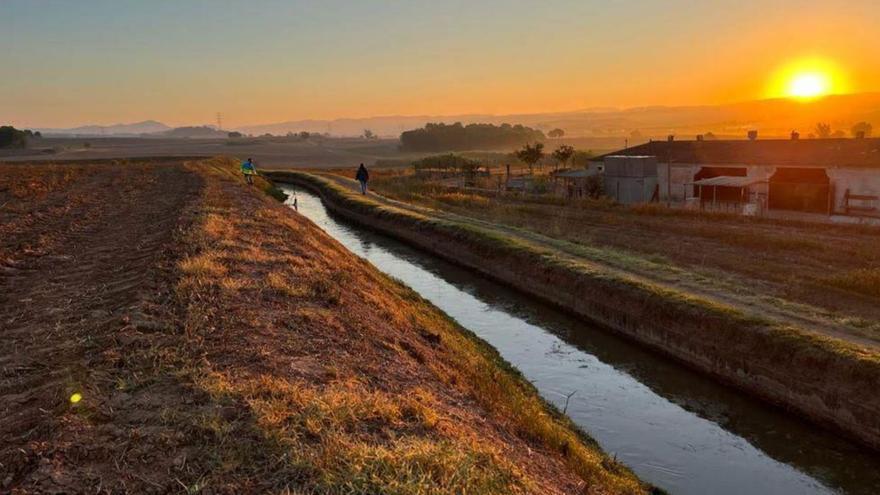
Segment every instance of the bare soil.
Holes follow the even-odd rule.
[[[134,396],[118,389],[139,366],[128,362],[139,346],[160,345],[162,339],[145,337],[140,327],[161,328],[161,319],[170,317],[164,303],[170,298],[166,250],[191,203],[198,198],[201,180],[175,163],[125,167],[79,165],[68,167],[3,167],[0,185],[0,216],[0,346],[2,413],[0,417],[0,471],[3,490],[55,493],[89,491],[102,486],[108,476],[121,476],[117,489],[142,485],[141,472],[168,465],[172,460],[138,441],[165,403],[176,403],[183,397],[181,386],[168,379],[155,383],[149,392]],[[83,407],[68,402],[74,392],[83,395]]]
[[[182,157],[201,157],[228,156],[241,158],[252,157],[259,167],[325,167],[356,166],[360,163],[372,164],[377,160],[417,156],[421,154],[405,154],[398,151],[398,139],[369,140],[354,138],[327,138],[318,136],[307,139],[280,137],[266,137],[227,139],[122,138],[106,138],[94,137],[72,138],[49,137],[32,141],[29,149],[0,150],[0,162],[43,161],[99,160],[110,159],[140,159],[159,156]]]

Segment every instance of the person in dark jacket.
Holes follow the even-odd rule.
[[[361,187],[362,194],[366,194],[367,190],[367,185],[369,178],[369,174],[366,168],[362,162],[356,173],[356,178],[359,182]]]

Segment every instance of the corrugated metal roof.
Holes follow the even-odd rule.
[[[832,139],[801,139],[795,140],[781,139],[695,141],[653,141],[595,157],[590,161],[603,161],[605,157],[624,155],[643,156],[647,155],[656,156],[660,163],[683,163],[713,165],[753,165],[822,167],[845,166],[880,168],[880,138],[844,139],[830,138]]]
[[[575,170],[571,170],[560,172],[554,175],[558,177],[577,178],[582,178],[587,177],[591,175],[595,175],[595,173],[591,173],[588,169],[577,169]]]
[[[712,186],[735,187],[747,187],[751,185],[766,182],[766,180],[752,177],[734,176],[718,176],[716,177],[702,179],[692,182],[693,185],[702,186]]]

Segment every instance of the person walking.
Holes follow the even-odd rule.
[[[362,194],[366,194],[367,190],[367,185],[369,178],[369,174],[366,168],[362,162],[356,173],[356,179],[360,182],[361,190]]]
[[[247,158],[247,160],[241,164],[241,170],[244,176],[247,183],[251,185],[253,184],[253,176],[258,174],[257,173],[256,167],[251,158]]]

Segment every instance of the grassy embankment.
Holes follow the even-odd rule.
[[[68,493],[132,492],[416,494],[467,493],[641,493],[649,489],[541,400],[534,389],[490,348],[415,294],[344,249],[315,226],[268,196],[269,184],[261,179],[252,187],[245,185],[234,162],[218,159],[206,161],[76,165],[18,165],[0,180],[0,289],[0,311],[6,326],[0,333],[3,407],[0,411],[0,491]]]
[[[337,493],[545,493],[582,490],[592,493],[637,493],[646,490],[628,471],[605,455],[539,398],[535,390],[491,349],[406,288],[384,276],[285,207],[251,195],[229,164],[217,160],[208,166],[197,165],[207,176],[203,208],[187,243],[196,248],[180,265],[183,275],[177,291],[187,305],[186,335],[199,346],[208,363],[191,368],[195,383],[217,402],[246,407],[254,417],[253,433],[243,435],[221,416],[202,420],[213,435],[229,441],[229,451],[217,451],[217,468],[228,474],[251,471],[261,465],[268,476],[297,480],[300,489]],[[258,438],[265,449],[241,440]]]
[[[803,222],[748,218],[736,215],[666,208],[660,205],[623,206],[600,200],[567,201],[561,198],[546,196],[507,196],[491,197],[471,191],[456,190],[412,175],[411,171],[376,169],[371,184],[373,189],[390,198],[530,231],[590,248],[596,255],[625,252],[662,266],[662,270],[679,269],[681,276],[705,278],[740,286],[732,289],[775,297],[781,305],[786,301],[813,306],[863,335],[880,337],[880,251],[876,247],[880,239],[880,229],[860,226],[810,224]]]
[[[880,447],[880,399],[875,392],[880,383],[880,355],[860,346],[800,329],[795,326],[756,315],[685,292],[606,269],[599,264],[562,256],[554,249],[472,223],[458,222],[401,208],[362,197],[335,182],[314,175],[292,172],[273,176],[302,183],[320,192],[334,210],[355,220],[391,234],[526,291],[607,326],[771,402],[799,412],[825,426],[834,427],[867,444]]]

